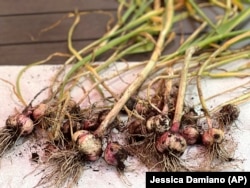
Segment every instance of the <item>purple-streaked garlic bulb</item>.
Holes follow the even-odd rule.
[[[167,131],[164,133],[157,139],[156,144],[156,149],[161,153],[168,153],[172,152],[174,154],[178,156],[183,154],[187,146],[186,139],[185,141],[184,137],[177,133],[173,133],[169,131]]]
[[[11,128],[11,129],[16,130],[21,133],[19,134],[22,136],[24,136],[29,134],[33,131],[34,127],[34,124],[32,120],[30,118],[23,114],[14,114],[16,115],[9,116],[6,121],[6,124],[7,128]]]
[[[128,155],[127,151],[117,142],[112,142],[108,143],[106,148],[104,152],[104,158],[106,162],[110,165],[115,166],[120,170],[124,170],[125,167],[124,162],[127,159]]]

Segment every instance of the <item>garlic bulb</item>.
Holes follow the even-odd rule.
[[[156,144],[156,148],[160,153],[171,152],[177,155],[179,155],[183,154],[187,146],[186,140],[179,134],[175,133],[172,133],[168,131],[164,133],[157,139]]]
[[[47,104],[42,103],[40,104],[34,108],[32,115],[33,119],[36,120],[37,120],[44,115],[47,108]]]
[[[209,129],[205,131],[204,132],[202,136],[202,141],[203,145],[208,146],[210,146],[214,144],[214,143],[218,143],[218,144],[222,143],[222,142],[224,139],[224,132],[220,129],[214,128],[210,128],[212,129]]]
[[[152,131],[158,132],[162,132],[166,131],[169,127],[169,122],[170,122],[169,118],[165,115],[160,114],[155,116],[150,117],[147,121],[146,126],[148,132],[154,132]]]
[[[16,115],[9,116],[6,121],[6,126],[9,128],[11,128],[20,132],[21,135],[24,136],[29,134],[33,131],[34,127],[34,123],[33,122],[30,118],[23,114],[14,114]]]
[[[128,155],[127,153],[121,145],[117,142],[109,142],[107,146],[104,153],[104,158],[106,162],[110,165],[116,166],[118,169],[123,170],[124,170],[125,167],[124,162],[127,159]]]
[[[87,160],[94,161],[98,160],[102,153],[102,145],[101,140],[88,131],[84,130],[79,130],[81,131],[76,131],[73,135],[73,140],[77,145],[79,151],[85,156]]]
[[[200,136],[199,132],[196,127],[191,125],[188,125],[186,126],[180,130],[180,134],[184,137],[187,143],[187,144],[191,145],[195,144],[198,140]]]

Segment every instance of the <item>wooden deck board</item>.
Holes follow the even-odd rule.
[[[0,58],[0,65],[25,65],[29,64],[46,59],[47,57],[56,52],[63,53],[67,54],[68,52],[67,46],[67,42],[57,42],[55,43],[46,43],[28,44],[12,45],[0,46],[0,50],[1,54],[3,54],[2,58]],[[52,58],[49,62],[48,60],[47,64],[61,64],[65,62],[67,58],[65,57],[56,57],[58,58]],[[74,45],[76,49],[80,49],[83,47],[94,41],[89,40],[91,41],[76,41],[75,40]]]
[[[44,15],[24,15],[9,17],[0,18],[0,25],[2,26],[0,32],[0,45],[27,43],[47,42],[49,41],[53,42],[58,41],[66,41],[68,32],[73,22],[73,18],[68,17],[68,14],[46,14]],[[76,29],[73,36],[73,40],[91,40],[96,39],[102,36],[106,31],[107,25],[109,20],[115,17],[115,11],[110,11],[105,13],[92,13],[81,16],[81,20]],[[174,25],[174,30],[178,34],[191,33],[198,26],[190,20],[186,20]],[[49,28],[53,26],[53,28]]]
[[[54,52],[68,53],[67,40],[68,31],[73,22],[72,18],[61,19],[69,14],[77,10],[82,12],[91,11],[91,14],[82,15],[80,24],[77,27],[73,36],[74,45],[76,49],[80,49],[101,36],[106,32],[107,23],[110,19],[110,15],[115,15],[118,4],[116,0],[39,0],[35,1],[31,0],[22,0],[18,1],[14,0],[0,0],[0,52],[1,56],[0,61],[0,65],[22,65],[31,63],[45,59],[47,57]],[[67,59],[65,58],[54,58],[47,63],[57,64],[62,63]],[[40,32],[47,28],[61,20],[63,20],[55,27],[45,32]],[[107,13],[96,13],[100,10]]]
[[[98,10],[100,9],[105,10],[109,10],[116,9],[118,4],[116,0],[34,0],[0,0],[0,15],[8,15],[30,14],[41,14],[41,13],[45,14],[59,12],[68,12],[76,9],[84,11],[89,10]]]
[[[23,15],[7,17],[0,17],[0,23],[1,27],[0,32],[0,45],[7,44],[33,43],[49,41],[53,42],[58,41],[66,41],[67,39],[68,32],[74,20],[73,18],[69,18],[67,13],[48,14],[28,15]],[[95,39],[101,36],[105,33],[107,24],[110,19],[111,19],[110,15],[102,13],[92,13],[81,16],[81,20],[74,33],[73,38],[75,40],[88,40]],[[108,13],[114,15],[116,11],[112,11]],[[54,27],[50,29],[53,25]]]
[[[69,53],[66,41],[57,42],[53,42],[35,43],[26,44],[0,45],[0,51],[2,55],[0,59],[0,65],[24,65],[36,62],[45,59],[50,55],[56,52],[65,53]],[[168,54],[172,52],[177,49],[183,36],[177,36],[175,39],[164,52],[164,54]],[[150,54],[139,54],[125,57],[126,61],[137,61],[149,59]],[[72,42],[74,46],[78,51],[95,40],[84,40],[76,41],[76,40]],[[60,64],[64,63],[67,58],[54,58],[46,63],[48,64]],[[108,54],[104,54],[104,55],[100,57],[95,59],[96,61],[100,61],[104,60],[108,58]]]
[[[20,65],[27,64],[44,59],[54,52],[68,53],[67,42],[67,37],[69,29],[73,22],[73,18],[66,18],[62,20],[63,17],[66,17],[76,9],[80,11],[91,11],[91,13],[81,16],[81,20],[76,29],[73,36],[73,43],[76,48],[80,49],[84,47],[92,41],[96,40],[106,32],[106,27],[111,15],[116,19],[116,9],[118,5],[117,0],[39,0],[35,1],[31,0],[7,0],[0,0],[0,52],[1,56],[0,61],[0,65],[5,65],[9,64],[14,65]],[[177,48],[182,35],[186,35],[191,34],[198,25],[190,19],[174,24],[174,32],[176,33],[177,37],[169,49],[164,52],[169,53]],[[149,57],[146,55],[137,55],[135,56],[128,56],[127,60],[136,61],[144,60]],[[54,64],[63,63],[64,59],[60,58],[48,62]],[[45,32],[40,32],[56,23],[61,20],[60,24],[59,24]],[[97,13],[97,11],[104,11],[101,13]]]

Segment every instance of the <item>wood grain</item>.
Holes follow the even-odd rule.
[[[57,42],[51,42],[37,43],[8,45],[4,45],[0,46],[1,57],[0,60],[0,65],[25,65],[46,59],[50,55],[57,52],[69,54],[67,43],[66,41]],[[173,52],[179,47],[181,40],[182,42],[183,37],[187,37],[188,35],[183,36],[177,36],[165,50],[163,53],[168,54]],[[129,61],[144,61],[150,58],[151,53],[145,53],[141,54],[131,55],[125,57],[124,60]],[[78,51],[95,40],[80,40],[78,41],[73,41],[73,45]],[[48,64],[62,64],[68,59],[65,57],[56,57],[51,60],[46,63]],[[109,57],[110,53],[106,53],[100,57],[96,58],[95,61],[103,61]]]
[[[102,36],[107,30],[107,23],[112,19],[116,20],[116,10],[118,5],[117,0],[31,0],[0,0],[0,65],[22,65],[27,64],[44,59],[54,52],[68,53],[67,42],[67,36],[70,28],[74,20],[70,16],[76,9],[83,12],[90,12],[87,14],[81,15],[81,19],[73,35],[74,46],[78,49],[85,47],[86,45]],[[187,19],[175,24],[173,31],[176,35],[176,39],[172,43],[164,52],[166,54],[172,52],[178,47],[183,36],[189,36],[199,25],[191,19]],[[139,61],[148,59],[151,54],[139,54],[125,57],[129,61]],[[66,58],[55,58],[47,63],[60,64],[64,62]],[[214,18],[219,13],[206,7],[206,13]],[[108,55],[107,53],[100,58],[95,60],[104,60]]]
[[[58,41],[66,41],[67,39],[68,32],[75,18],[68,17],[69,14],[65,13],[56,13],[54,14],[25,15],[5,17],[0,17],[0,27],[1,25],[0,34],[0,45],[16,44],[25,43],[35,43],[49,41],[53,42]],[[95,39],[101,36],[106,32],[106,28],[108,23],[110,19],[114,19],[114,11],[107,11],[109,12],[96,13],[94,12],[81,16],[81,20],[76,29],[72,38],[75,40],[83,39],[81,40],[88,40]]]
[[[113,10],[117,8],[118,4],[116,0],[0,0],[0,15],[9,15],[30,14],[41,14],[41,13],[45,14],[59,12],[68,12],[72,11],[76,9],[81,10],[101,10],[99,9],[106,10]]]

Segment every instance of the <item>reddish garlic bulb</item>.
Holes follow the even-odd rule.
[[[104,158],[106,162],[110,165],[115,166],[119,169],[122,170],[124,170],[125,167],[124,162],[127,159],[128,155],[126,151],[124,149],[119,143],[115,142],[109,142],[107,146],[104,153]]]
[[[189,125],[187,126],[186,126],[180,130],[180,134],[184,137],[187,143],[187,144],[191,145],[195,144],[198,140],[200,135],[199,132],[195,126]]]
[[[204,146],[212,146],[214,142],[213,137],[210,133],[210,132],[208,129],[206,132],[205,130],[203,134],[202,135],[202,142]]]
[[[216,128],[212,128],[207,130],[202,134],[202,141],[203,145],[207,146],[211,146],[215,143],[221,144],[224,139],[224,132],[221,130]]]
[[[185,141],[184,137],[177,133],[172,133],[168,131],[164,133],[157,139],[156,144],[156,148],[160,153],[171,152],[177,155],[179,155],[183,154],[187,146],[186,139]]]
[[[6,126],[9,128],[11,128],[19,131],[20,133],[20,135],[24,136],[29,134],[33,131],[34,127],[34,123],[33,122],[30,118],[23,114],[17,114],[12,116],[11,117],[10,115],[6,121]]]
[[[76,131],[73,135],[73,140],[77,145],[79,151],[83,154],[84,154],[87,160],[94,161],[98,160],[102,153],[102,145],[101,140],[88,131],[84,130],[79,130],[81,131]]]
[[[18,119],[19,128],[20,128],[21,135],[27,135],[31,133],[32,132],[34,128],[34,124],[32,120],[28,117],[21,114]]]
[[[42,103],[38,105],[38,107],[37,105],[33,111],[32,116],[34,120],[37,120],[44,115],[47,108],[47,104]]]

